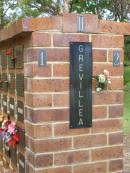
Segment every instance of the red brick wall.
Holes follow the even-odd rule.
[[[124,34],[129,32],[128,29],[129,24],[103,21],[98,20],[97,16],[88,14],[84,15],[85,21],[85,29],[83,33],[79,33],[77,30],[77,18],[78,14],[64,14],[63,16],[55,17],[48,19],[31,20],[29,26],[33,32],[28,34],[28,37],[24,37],[25,41],[23,42],[25,46],[24,53],[24,65],[25,87],[25,120],[26,142],[26,173],[123,173],[123,129],[122,125],[123,103],[123,60]],[[69,45],[70,41],[92,42],[93,48],[93,75],[97,75],[103,72],[104,69],[109,70],[112,82],[108,89],[98,94],[95,90],[95,84],[93,81],[93,124],[92,128],[76,129],[70,129],[69,124]],[[38,60],[39,50],[42,48],[46,49],[47,53],[47,66],[43,67],[38,67]],[[113,55],[113,50],[119,50],[121,54],[121,67],[113,67],[112,57]],[[118,25],[119,31],[117,28]]]
[[[58,27],[53,30],[45,30],[33,32],[31,38],[31,47],[26,49],[25,58],[26,96],[25,95],[26,113],[26,119],[25,123],[26,127],[27,143],[27,172],[30,173],[77,173],[106,173],[110,172],[117,173],[121,173],[123,169],[123,142],[122,123],[123,101],[123,54],[124,38],[122,34],[100,33],[99,29],[100,24],[96,16],[90,15],[84,15],[86,23],[85,28],[85,33],[77,33],[77,14],[67,14],[63,16],[63,28]],[[93,75],[97,75],[103,72],[104,68],[110,72],[112,83],[107,90],[97,94],[93,85],[93,128],[75,129],[69,129],[69,41],[90,41],[93,45]],[[47,49],[47,67],[38,67],[38,53],[41,48]],[[121,66],[114,68],[112,62],[112,55],[115,48],[121,52]]]

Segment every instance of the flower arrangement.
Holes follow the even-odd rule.
[[[0,129],[0,137],[3,141],[4,139],[4,142],[8,144],[9,146],[16,147],[17,143],[20,141],[20,137],[18,133],[18,130],[17,130],[15,122],[7,120],[4,120],[2,123],[2,125]]]
[[[109,71],[105,70],[104,71],[103,73],[98,75],[98,76],[95,77],[96,81],[96,91],[99,92],[105,89],[106,89],[107,85],[112,83],[111,82]]]

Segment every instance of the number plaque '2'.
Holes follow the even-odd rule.
[[[78,128],[91,127],[92,125],[92,44],[88,42],[70,42],[70,128]]]

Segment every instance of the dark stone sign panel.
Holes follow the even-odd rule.
[[[15,63],[15,65],[17,69],[22,69],[24,66],[23,51],[24,50],[22,45],[18,45],[20,46],[16,46],[14,49],[14,56],[16,65]]]
[[[91,127],[92,125],[92,44],[88,42],[71,42],[70,45],[70,128],[80,128]]]
[[[24,75],[22,74],[17,74],[16,77],[16,85],[17,95],[23,97],[24,95]]]
[[[18,101],[17,104],[17,110],[18,120],[22,122],[24,121],[24,103],[22,101]]]
[[[24,154],[23,156],[20,152],[18,155],[18,161],[19,169],[19,173],[25,173],[25,159]]]

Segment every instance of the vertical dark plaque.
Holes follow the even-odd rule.
[[[12,148],[14,147],[10,147],[10,150],[11,162],[13,166],[17,167],[17,148],[16,147]]]
[[[14,117],[14,113],[15,115],[14,111],[15,111],[14,98],[10,98],[9,101],[9,112],[10,116]]]
[[[8,91],[8,82],[7,75],[8,74],[4,73],[2,75],[2,90],[6,92]]]
[[[18,130],[20,137],[19,146],[23,148],[25,148],[25,130],[20,128],[19,126]]]
[[[24,75],[22,74],[17,74],[16,77],[16,85],[17,95],[23,97],[24,95]]]
[[[9,75],[8,73],[9,85],[9,91],[11,94],[15,93],[15,74],[14,73],[10,73]]]
[[[3,108],[3,112],[6,113],[7,113],[7,96],[5,94],[3,97],[3,104],[2,102]]]
[[[22,101],[18,101],[17,104],[17,110],[18,120],[22,122],[24,121],[24,103]]]
[[[70,128],[80,128],[91,127],[92,125],[92,44],[88,42],[71,42],[70,45]]]
[[[7,69],[7,60],[6,51],[4,49],[1,53],[1,61],[2,69]]]
[[[24,65],[23,53],[23,49],[24,50],[22,45],[18,45],[20,46],[16,46],[14,49],[14,53],[15,63],[17,64],[15,64],[17,69],[22,69]]]

